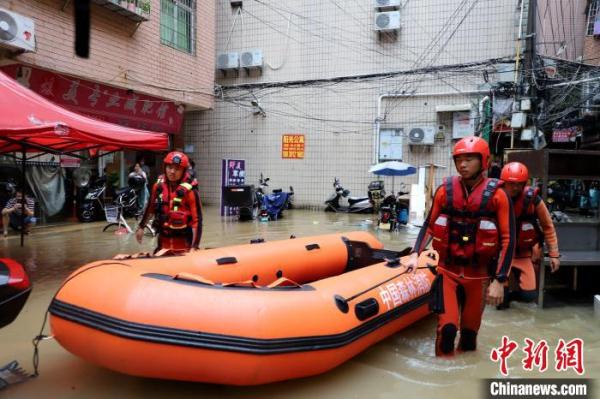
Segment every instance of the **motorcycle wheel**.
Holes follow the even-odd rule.
[[[89,210],[87,210],[79,211],[77,216],[80,221],[85,223],[94,221],[95,219],[95,213],[93,209]]]

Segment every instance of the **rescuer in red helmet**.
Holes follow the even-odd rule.
[[[136,231],[136,239],[141,244],[144,233],[144,228],[154,215],[153,224],[158,232],[158,249],[168,249],[174,251],[188,251],[193,248],[198,249],[202,233],[202,208],[198,192],[197,181],[190,173],[188,169],[190,164],[189,158],[181,152],[176,151],[168,153],[164,160],[164,174],[158,178],[152,189],[151,197],[142,219]]]
[[[505,191],[500,189],[501,180],[487,178],[485,172],[489,166],[490,152],[487,141],[475,136],[461,139],[456,143],[452,155],[459,176],[445,178],[443,184],[436,190],[432,206],[413,248],[413,253],[407,265],[408,270],[416,271],[418,253],[422,252],[431,236],[433,248],[439,253],[438,276],[432,288],[433,293],[432,310],[438,313],[438,320],[436,344],[436,356],[454,355],[456,336],[460,336],[457,350],[464,351],[476,350],[477,335],[480,327],[485,302],[494,305],[502,303],[504,290],[503,285],[509,274],[515,243],[515,223],[510,200]]]
[[[512,265],[511,274],[518,278],[520,291],[511,292],[506,284],[503,303],[498,306],[499,310],[508,308],[511,300],[518,300],[528,302],[536,300],[537,296],[535,270],[533,265],[534,261],[538,261],[540,256],[542,241],[545,241],[549,251],[551,271],[555,272],[560,266],[557,236],[551,216],[542,199],[537,188],[526,186],[529,179],[528,169],[524,164],[517,162],[510,162],[503,167],[500,178],[504,183],[504,189],[512,200],[516,223],[516,245]]]

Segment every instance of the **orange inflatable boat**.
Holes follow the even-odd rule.
[[[69,276],[54,298],[49,308],[52,334],[65,349],[95,364],[130,375],[158,378],[238,385],[253,385],[319,374],[337,366],[379,341],[429,314],[428,301],[437,256],[435,252],[421,254],[419,263],[422,268],[413,274],[405,273],[398,252],[385,250],[380,242],[367,232],[351,232],[196,251],[182,256],[102,261],[86,265]]]

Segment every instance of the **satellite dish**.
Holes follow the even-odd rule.
[[[91,170],[89,169],[78,168],[73,172],[73,176],[74,184],[79,188],[84,188],[89,186],[92,174]]]

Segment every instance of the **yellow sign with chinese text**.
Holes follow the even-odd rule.
[[[305,135],[297,134],[283,134],[282,137],[282,159],[303,159],[305,150]]]

